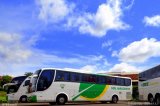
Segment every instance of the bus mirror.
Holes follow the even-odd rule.
[[[39,75],[34,75],[31,77],[37,78],[38,76]]]
[[[30,82],[30,80],[26,80],[24,86],[29,86]]]

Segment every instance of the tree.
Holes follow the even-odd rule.
[[[2,75],[2,80],[0,82],[1,82],[1,86],[2,86],[7,83],[10,83],[12,79],[12,77],[8,75],[4,75],[3,77]]]
[[[25,72],[24,76],[25,75],[26,76],[30,76],[34,73],[30,72]]]

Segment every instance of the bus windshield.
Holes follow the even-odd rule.
[[[19,76],[21,77],[16,77],[12,79],[11,83],[20,84],[28,77],[26,76]]]
[[[37,91],[42,91],[47,89],[48,88],[49,88],[53,81],[55,71],[54,70],[50,70],[46,69],[44,70],[43,70],[39,77],[37,84]]]

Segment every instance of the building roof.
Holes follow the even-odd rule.
[[[119,76],[129,77],[133,80],[138,80],[138,74],[127,74],[125,75],[121,75]]]

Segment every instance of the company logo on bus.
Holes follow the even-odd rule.
[[[151,86],[155,86],[160,84],[159,82],[146,82],[141,84],[142,87]]]

